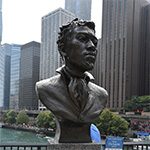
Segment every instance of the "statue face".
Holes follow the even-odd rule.
[[[87,71],[93,69],[96,58],[97,52],[96,46],[97,44],[97,38],[95,36],[94,31],[85,26],[79,26],[81,27],[77,27],[74,29],[70,39],[65,42],[65,44],[66,56],[70,59],[67,59],[67,63],[70,63],[70,65],[74,65],[75,66],[79,69],[83,71]]]

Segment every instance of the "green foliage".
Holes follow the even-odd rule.
[[[4,114],[3,119],[5,123],[10,123],[11,124],[16,123],[16,119],[17,113],[13,110],[9,110]]]
[[[124,119],[120,116],[115,114],[109,110],[108,109],[104,109],[100,115],[98,121],[97,119],[96,124],[99,129],[101,133],[101,134],[106,135],[124,136],[127,132],[128,131],[128,127],[129,123]]]
[[[144,111],[142,110],[146,111],[150,111],[150,95],[148,96],[142,96],[136,97],[136,96],[131,99],[132,100],[127,100],[125,103],[124,107],[126,111]]]
[[[29,118],[25,111],[20,111],[17,116],[17,120],[16,118],[17,124],[28,124],[29,120]]]
[[[38,127],[49,128],[50,127],[54,129],[55,127],[55,122],[54,117],[50,111],[43,111],[41,112],[40,112],[36,119],[36,124],[37,122]]]
[[[7,120],[7,112],[5,112],[2,117],[2,120],[5,124]]]

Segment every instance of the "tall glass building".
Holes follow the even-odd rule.
[[[2,0],[0,0],[0,44],[2,40]]]
[[[10,100],[9,107],[10,109],[14,109],[16,110],[20,107],[18,106],[19,100],[19,78],[20,74],[19,76],[20,72],[20,59],[21,45],[13,44],[12,43],[11,54],[11,65],[10,80]]]
[[[91,20],[91,6],[92,0],[65,0],[65,9],[73,13],[77,17],[84,20]]]
[[[4,96],[4,58],[5,54],[4,56],[4,51],[0,45],[0,109],[2,109],[4,104],[4,98],[3,100]]]
[[[56,73],[56,69],[62,65],[61,59],[58,51],[57,44],[56,42],[58,37],[59,27],[63,25],[61,24],[65,24],[72,20],[75,16],[71,13],[66,10],[60,8],[53,11],[51,12],[47,15],[43,17],[42,18],[42,36],[41,34],[42,39],[41,43],[40,60],[40,79],[43,79],[48,78],[55,75]]]
[[[8,109],[9,107],[10,90],[10,71],[11,57],[11,45],[9,44],[4,44],[3,43],[2,48],[4,52],[4,56],[5,54],[4,59],[4,100],[3,98],[4,102],[4,109]]]
[[[3,44],[0,49],[0,107],[2,107],[4,109],[10,109],[8,108],[14,109],[18,108],[18,95],[19,77],[19,73],[20,67],[19,69],[20,63],[20,45],[12,44]]]

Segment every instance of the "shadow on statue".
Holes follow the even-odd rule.
[[[90,130],[90,126],[93,121],[97,118],[102,110],[106,104],[106,100],[108,95],[105,89],[93,83],[94,78],[88,71],[92,70],[96,59],[97,51],[97,44],[98,40],[95,36],[95,24],[90,21],[83,21],[76,18],[72,21],[66,25],[60,27],[60,31],[57,42],[59,51],[64,61],[64,65],[56,70],[58,74],[50,78],[40,81],[36,83],[36,88],[37,94],[42,103],[53,113],[56,118],[56,126],[57,126],[55,138],[56,142],[63,143],[91,143]]]

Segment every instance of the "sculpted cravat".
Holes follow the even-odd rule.
[[[88,90],[87,82],[83,79],[81,78],[74,78],[72,76],[68,85],[68,88],[70,96],[75,105],[79,108],[79,111],[82,111],[84,108],[89,95]]]

